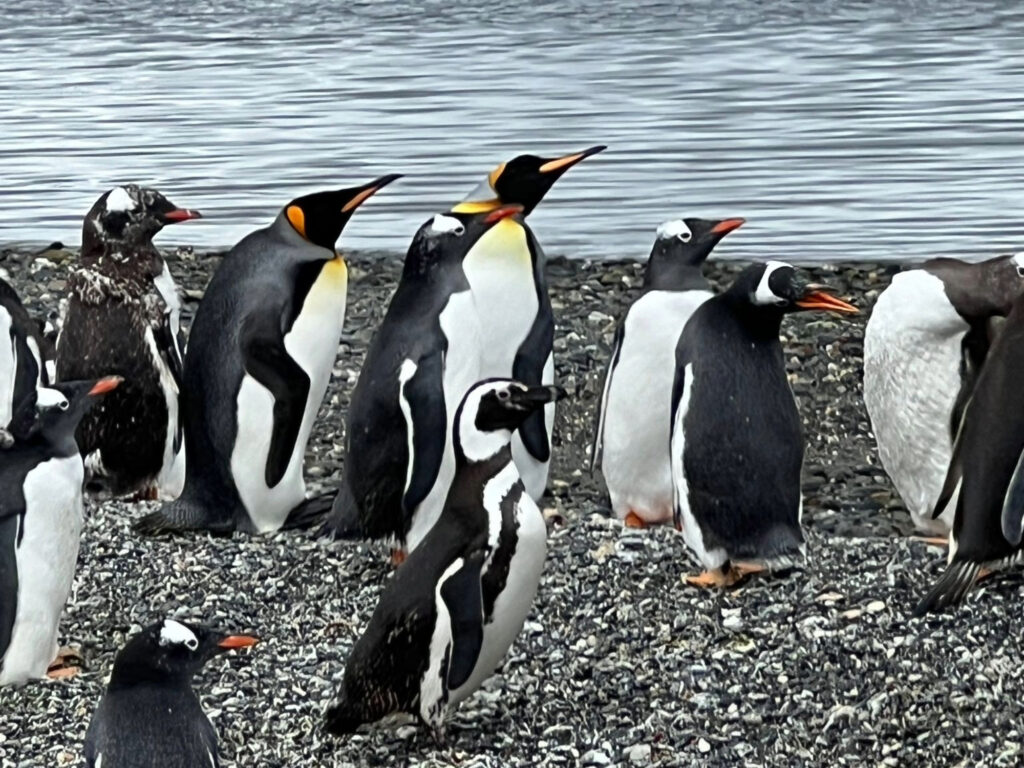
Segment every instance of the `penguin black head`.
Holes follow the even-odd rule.
[[[111,690],[127,687],[141,683],[188,683],[196,672],[211,658],[228,650],[252,646],[258,642],[258,638],[242,635],[228,635],[206,627],[180,622],[169,618],[148,627],[128,640],[116,657],[109,686]]]
[[[579,152],[556,158],[544,158],[533,155],[521,155],[496,167],[480,185],[463,201],[453,208],[453,212],[476,212],[492,210],[503,204],[515,203],[523,206],[523,217],[528,216],[541,201],[553,185],[567,170],[583,160],[606,149],[605,145],[598,145]]]
[[[98,199],[85,217],[82,235],[82,258],[86,261],[106,255],[116,259],[129,260],[140,247],[150,246],[151,240],[165,225],[201,218],[199,211],[180,208],[173,204],[158,191],[133,184],[127,184],[110,189]]]
[[[472,461],[480,461],[491,457],[511,442],[512,433],[534,412],[548,404],[562,399],[568,395],[564,389],[554,386],[531,386],[509,379],[494,378],[481,381],[471,387],[464,397],[456,413],[455,422],[456,455]]]
[[[743,270],[726,293],[732,298],[762,310],[778,312],[779,314],[812,310],[823,310],[847,313],[858,313],[857,308],[831,295],[827,286],[808,282],[791,265],[777,261],[769,261],[749,266]]]
[[[739,218],[720,220],[711,220],[696,218],[668,220],[658,227],[646,270],[644,286],[648,288],[680,289],[685,288],[702,288],[706,285],[699,268],[722,238],[745,223],[745,219]]]
[[[923,269],[941,280],[947,297],[957,313],[970,322],[1008,315],[1018,297],[1024,294],[1024,252],[999,256],[977,263],[970,263],[951,258],[940,258],[929,260],[922,265]]]
[[[389,174],[357,187],[313,193],[295,199],[285,206],[283,215],[298,234],[312,244],[329,250],[333,253],[337,241],[345,226],[357,208],[378,191],[397,179],[401,178],[401,174]]]
[[[11,423],[16,427],[12,430],[16,437],[41,440],[52,445],[74,445],[74,435],[80,421],[99,398],[117,388],[123,379],[118,375],[95,380],[64,382],[37,389],[34,400],[27,402],[21,413],[16,413]]]
[[[461,261],[485,232],[502,220],[520,214],[523,209],[521,205],[514,204],[500,206],[488,212],[468,213],[451,212],[436,215],[424,223],[417,232],[409,248],[404,264],[403,275],[407,276],[427,274],[434,267],[444,262]]]

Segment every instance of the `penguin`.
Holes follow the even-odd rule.
[[[965,408],[948,469],[933,512],[934,516],[943,516],[950,505],[956,504],[949,539],[948,565],[938,581],[916,608],[915,615],[942,610],[962,602],[976,581],[992,572],[1008,568],[1022,561],[1022,531],[1024,527],[1024,397],[1020,386],[1024,372],[1024,295],[1015,301],[1004,325],[993,343],[974,385],[972,395]]]
[[[554,384],[553,346],[554,320],[545,277],[546,258],[531,228],[520,218],[508,218],[481,237],[462,263],[482,326],[480,352],[482,377],[509,377],[530,384]],[[560,177],[579,162],[604,150],[606,146],[601,145],[555,159],[523,154],[500,165],[463,201],[454,207],[452,211],[472,213],[491,210],[503,204],[523,205],[523,217],[528,216]],[[514,436],[513,453],[528,492],[537,501],[546,490],[555,407],[551,403],[545,411],[535,413]]]
[[[700,268],[721,239],[745,223],[743,218],[716,220],[691,218],[666,221],[659,227],[646,269],[642,291],[617,327],[612,356],[607,368],[591,456],[591,473],[599,460],[614,514],[628,526],[640,528],[672,522],[674,510],[671,469],[668,452],[672,385],[675,369],[675,348],[685,323],[699,305],[714,295]]]
[[[698,586],[728,586],[747,573],[792,567],[804,554],[800,476],[805,447],[799,413],[787,377],[779,332],[784,314],[812,309],[856,314],[857,308],[829,294],[826,286],[807,283],[792,266],[776,260],[747,266],[726,291],[705,301],[688,320],[678,340],[672,397],[670,450],[675,501],[674,523],[707,571],[687,581]]]
[[[358,187],[308,194],[286,204],[271,224],[248,235],[232,248],[214,273],[193,321],[184,364],[186,450],[189,457],[182,496],[136,522],[136,530],[144,534],[199,529],[225,534],[236,530],[259,533],[277,531],[287,523],[298,526],[326,511],[318,498],[306,503],[303,464],[306,445],[336,359],[346,309],[347,265],[334,246],[349,218],[361,204],[400,176],[390,174]]]
[[[389,538],[397,545],[396,561],[416,546],[440,515],[454,470],[454,453],[450,434],[455,411],[467,389],[480,378],[478,356],[480,329],[462,265],[463,258],[483,234],[498,223],[523,211],[521,205],[505,205],[488,212],[437,214],[420,227],[409,248],[398,285],[381,324],[370,344],[349,408],[343,487],[335,498],[328,526],[336,535],[357,530],[368,538]]]
[[[931,519],[951,458],[953,442],[964,410],[989,347],[990,318],[1007,315],[1015,299],[1024,292],[1024,254],[1000,256],[980,263],[969,263],[949,258],[934,259],[896,275],[877,300],[865,329],[863,393],[880,459],[919,531],[934,538],[948,535],[956,506],[955,495],[939,519]]]
[[[227,635],[209,628],[167,618],[148,627],[129,639],[116,656],[108,685],[89,724],[84,745],[85,768],[219,768],[217,734],[191,686],[193,676],[212,658],[229,650],[250,647],[258,642],[257,638],[246,635]]]
[[[68,283],[67,310],[57,342],[57,380],[87,379],[110,373],[124,376],[126,384],[83,419],[77,436],[89,476],[89,487],[100,486],[115,496],[137,493],[142,499],[173,498],[180,493],[184,477],[183,438],[180,425],[181,351],[178,336],[180,301],[169,268],[151,240],[164,226],[201,218],[199,211],[179,208],[157,191],[127,183],[101,195],[83,220],[80,266],[72,270]]]
[[[31,403],[38,387],[48,387],[50,383],[50,372],[46,365],[48,359],[52,357],[52,344],[44,336],[42,327],[29,315],[13,287],[0,276],[0,448],[9,447],[17,434],[29,425],[12,423],[15,413],[32,415]]]
[[[84,469],[75,438],[76,426],[98,398],[118,388],[120,377],[109,377],[94,381],[60,383],[51,388],[40,388],[26,407],[34,413],[30,429],[3,452],[0,464],[0,685],[18,685],[47,674],[58,652],[57,638],[58,624],[71,588],[83,522],[82,489]]]
[[[453,427],[456,461],[455,474],[440,519],[387,583],[367,628],[349,655],[339,696],[326,711],[325,728],[334,735],[354,732],[359,726],[401,711],[415,716],[441,741],[446,711],[476,691],[504,658],[528,615],[540,580],[546,553],[546,523],[540,510],[526,491],[511,454],[511,435],[532,413],[565,396],[563,389],[492,378],[472,386],[459,406]]]

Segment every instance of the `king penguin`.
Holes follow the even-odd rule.
[[[85,738],[84,755],[86,768],[219,768],[219,761],[216,733],[191,686],[192,677],[212,658],[229,650],[254,646],[258,639],[245,635],[228,635],[211,629],[168,618],[148,627],[129,639],[116,656],[107,688],[92,718]]]
[[[1024,289],[1024,254],[1005,255],[974,264],[948,258],[935,259],[896,275],[890,286],[881,293],[868,320],[864,341],[864,398],[882,464],[906,506],[917,529],[934,537],[947,535],[957,506],[955,494],[939,519],[931,519],[951,458],[952,446],[963,412],[989,348],[992,316],[1005,316]]]
[[[457,468],[441,517],[387,584],[366,630],[350,654],[338,698],[326,711],[326,729],[340,735],[399,711],[414,715],[440,739],[447,710],[473,693],[505,657],[531,609],[544,565],[547,529],[542,513],[526,492],[511,453],[511,435],[533,413],[564,396],[564,391],[552,386],[528,386],[519,382],[492,379],[475,384],[466,394],[456,414],[453,430]]]
[[[31,404],[37,388],[49,386],[50,378],[45,362],[52,345],[44,336],[42,327],[27,312],[14,289],[0,276],[0,448],[9,446],[14,437],[28,425],[13,424],[15,414],[25,414],[31,418],[32,411]]]
[[[121,380],[115,377],[87,382],[67,382],[39,389],[24,407],[33,411],[29,430],[2,453],[0,464],[0,685],[19,684],[46,675],[57,654],[58,624],[72,586],[83,520],[82,491],[84,468],[75,438],[76,426],[97,398],[114,390]]]
[[[683,327],[696,308],[713,295],[700,267],[721,239],[745,223],[743,218],[716,220],[691,218],[670,220],[660,226],[646,268],[642,293],[627,311],[616,332],[613,352],[608,366],[592,452],[591,472],[599,459],[614,513],[631,528],[672,522],[673,515],[672,477],[668,450],[672,385],[675,369],[675,348]]]
[[[509,377],[530,384],[554,384],[553,344],[554,320],[545,277],[546,258],[533,231],[521,218],[508,218],[480,238],[463,262],[482,330],[480,353],[480,377]],[[583,160],[604,150],[606,146],[596,146],[557,159],[522,155],[500,165],[462,202],[453,208],[454,212],[490,211],[503,204],[523,205],[523,217],[528,216],[554,184],[566,171]],[[554,403],[532,415],[514,437],[513,454],[531,498],[539,500],[546,488],[551,449],[550,443],[555,414]]]
[[[390,174],[358,187],[310,194],[289,202],[270,225],[245,237],[229,252],[212,277],[193,322],[184,364],[186,447],[189,458],[181,497],[137,522],[137,530],[147,534],[200,528],[224,534],[236,530],[262,533],[305,522],[304,516],[315,513],[306,502],[303,466],[306,445],[336,358],[345,314],[347,291],[347,266],[334,246],[348,220],[363,202],[400,176]]]
[[[357,531],[369,538],[389,537],[399,548],[396,553],[414,549],[441,513],[455,467],[451,430],[455,410],[468,388],[479,379],[480,328],[461,263],[483,233],[523,209],[518,205],[506,205],[489,212],[436,215],[421,226],[408,249],[399,283],[382,322],[370,344],[348,411],[345,475],[327,527],[337,535]]]
[[[151,239],[166,225],[201,218],[197,211],[177,207],[157,191],[130,184],[116,187],[100,196],[83,220],[81,262],[68,281],[67,310],[57,343],[57,380],[82,380],[109,374],[122,375],[126,383],[84,418],[77,434],[91,484],[102,486],[114,495],[138,493],[145,499],[174,498],[181,492],[186,467],[180,421],[181,351],[178,335],[180,302],[170,270]]]
[[[779,333],[784,314],[805,310],[824,310],[856,314],[857,308],[828,294],[825,286],[808,283],[788,264],[772,261],[746,267],[726,291],[704,302],[687,322],[676,347],[676,369],[672,397],[670,452],[675,503],[675,521],[687,544],[707,570],[688,582],[703,586],[728,586],[746,573],[793,566],[803,555],[801,472],[805,448],[800,417],[786,373]]]

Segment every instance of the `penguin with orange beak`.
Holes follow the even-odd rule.
[[[673,388],[670,454],[675,502],[674,520],[686,543],[706,569],[703,575],[687,579],[697,586],[728,586],[749,573],[795,567],[803,557],[801,475],[805,446],[800,416],[787,376],[779,332],[786,314],[814,310],[856,314],[857,308],[833,296],[825,286],[807,282],[791,265],[776,261],[747,266],[726,291],[704,302],[687,321],[676,346],[676,370]]]

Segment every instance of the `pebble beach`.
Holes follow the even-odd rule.
[[[312,532],[292,531],[263,536],[139,538],[130,524],[157,504],[90,500],[74,586],[60,629],[61,642],[81,649],[83,670],[69,679],[0,690],[0,768],[79,766],[86,727],[104,688],[115,651],[139,628],[168,615],[262,637],[258,647],[210,662],[195,682],[202,702],[219,734],[223,767],[392,766],[615,766],[1016,765],[1022,762],[1024,695],[1019,596],[1024,579],[1011,573],[980,589],[956,612],[911,619],[912,608],[943,569],[945,552],[908,538],[911,522],[879,464],[861,396],[862,339],[871,306],[898,266],[863,263],[805,267],[862,311],[852,318],[810,313],[786,317],[782,331],[788,369],[805,427],[804,519],[810,554],[805,568],[780,579],[756,578],[722,593],[687,587],[681,577],[700,570],[674,529],[628,530],[610,517],[601,477],[588,472],[590,444],[615,325],[639,290],[643,264],[635,261],[550,259],[547,277],[556,319],[555,357],[558,382],[571,396],[559,406],[549,493],[541,506],[559,513],[534,611],[501,670],[455,712],[442,745],[413,724],[396,723],[337,740],[321,732],[322,713],[391,570],[384,545],[318,539]],[[350,278],[345,332],[325,401],[308,447],[306,469],[310,491],[332,490],[342,474],[345,415],[366,349],[397,281],[401,261],[392,253],[350,254]],[[75,252],[0,248],[0,267],[34,316],[56,311]],[[188,325],[221,254],[182,248],[164,251],[185,300],[183,323]],[[744,263],[712,260],[707,267],[715,286],[724,287]]]

